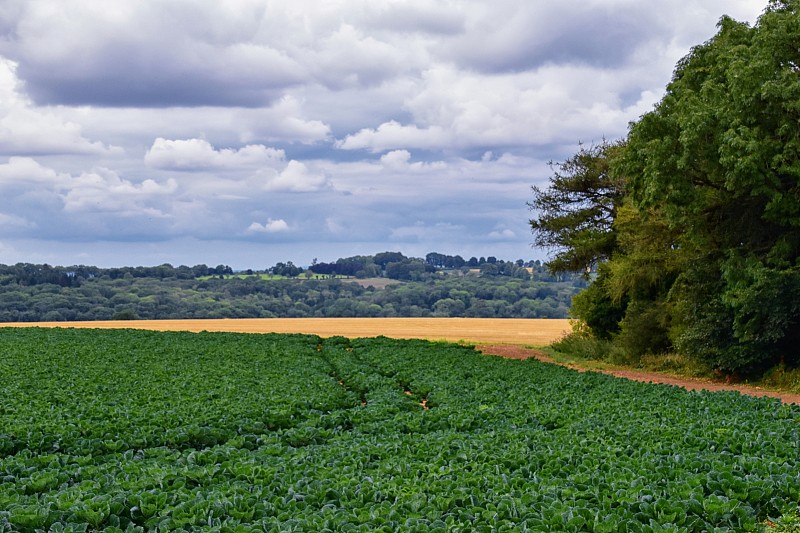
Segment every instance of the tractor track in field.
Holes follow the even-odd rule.
[[[543,352],[524,346],[550,344],[567,333],[571,327],[568,320],[552,319],[388,318],[361,318],[357,319],[337,318],[299,319],[228,319],[70,322],[36,323],[2,323],[0,327],[33,327],[130,328],[156,330],[191,331],[223,331],[253,333],[297,333],[316,334],[324,337],[338,335],[354,338],[380,335],[397,338],[421,338],[473,343],[481,353],[517,359],[535,358],[548,363],[560,364]],[[768,390],[750,385],[674,376],[655,372],[616,369],[612,370],[594,370],[626,379],[679,386],[689,390],[734,391],[753,396],[766,396],[780,399],[784,403],[800,404],[800,394]],[[588,370],[575,365],[564,365],[579,371]]]
[[[734,391],[751,396],[776,398],[787,404],[800,404],[800,394],[767,390],[759,387],[743,384],[717,382],[705,379],[682,377],[653,372],[633,370],[607,369],[605,370],[591,370],[614,376],[637,381],[678,386],[688,390],[729,391]],[[517,345],[491,344],[480,344],[475,347],[482,353],[516,359],[523,359],[534,358],[545,363],[560,364],[547,354],[538,350]],[[581,372],[589,370],[572,364],[562,365]]]

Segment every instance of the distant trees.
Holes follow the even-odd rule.
[[[514,262],[499,260],[495,257],[483,258],[468,262],[459,255],[452,256],[435,252],[428,253],[424,259],[406,257],[401,252],[385,252],[370,256],[357,256],[339,259],[334,263],[315,262],[309,267],[310,271],[316,274],[330,276],[350,276],[359,278],[376,277],[385,277],[398,280],[421,280],[438,271],[445,270],[459,270],[471,264],[476,268],[480,268],[487,264],[499,266],[495,269],[485,269],[490,276],[496,274],[523,277],[531,273],[527,270],[536,266],[541,273],[541,262],[518,260]]]
[[[459,255],[453,256],[432,252],[427,254],[425,258],[426,263],[435,268],[442,269],[459,269],[466,265],[466,261]]]
[[[463,276],[456,274],[419,281],[398,282],[379,290],[336,278],[322,279],[287,279],[265,280],[254,277],[222,279],[185,280],[176,278],[135,278],[131,275],[117,280],[104,275],[87,280],[79,287],[64,287],[54,284],[22,285],[14,283],[0,284],[0,321],[39,321],[133,319],[313,317],[440,316],[558,318],[566,317],[570,299],[585,283],[579,277],[563,282],[548,282],[502,276]]]
[[[268,272],[273,275],[289,277],[296,277],[303,273],[303,268],[296,266],[290,261],[286,262],[287,263],[279,262],[268,270]]]
[[[64,287],[76,287],[81,285],[84,281],[103,276],[114,280],[129,277],[135,278],[178,279],[192,279],[203,276],[216,275],[228,275],[234,273],[230,266],[220,265],[212,269],[205,265],[197,265],[193,267],[184,266],[174,267],[168,263],[153,267],[123,267],[102,269],[98,267],[81,265],[75,266],[53,266],[41,264],[18,263],[14,265],[0,265],[0,285],[11,283],[22,285],[54,284]]]
[[[425,259],[407,257],[398,252],[384,252],[373,256],[353,256],[326,263],[314,261],[307,272],[290,261],[277,263],[264,271],[248,270],[239,278],[229,266],[173,266],[102,268],[87,266],[58,267],[30,264],[0,265],[0,321],[26,321],[109,320],[245,317],[365,316],[565,317],[571,297],[586,283],[580,277],[569,274],[551,275],[540,261],[505,261],[491,256],[475,260],[476,268],[471,270],[460,256],[431,253]],[[384,277],[399,282],[380,290],[341,280],[337,276],[358,279]],[[257,275],[266,271],[279,279],[264,280]],[[315,279],[312,274],[324,274],[326,279]]]

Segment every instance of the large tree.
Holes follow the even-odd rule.
[[[608,271],[603,263],[610,259],[618,246],[614,223],[625,196],[625,180],[616,170],[616,163],[624,149],[624,143],[604,141],[599,145],[581,146],[576,154],[560,163],[549,163],[554,171],[547,188],[532,187],[533,199],[527,204],[534,214],[530,222],[534,237],[534,245],[551,250],[554,255],[545,264],[552,273],[582,272],[586,276],[599,267],[599,274],[595,282],[573,301],[573,314],[584,321],[593,335],[606,340],[619,331],[619,324],[625,313],[628,299],[611,297],[608,283]]]
[[[800,364],[800,112],[800,0],[772,0],[754,27],[722,17],[717,34],[680,61],[664,96],[654,109],[632,124],[625,141],[617,145],[603,179],[583,182],[559,172],[546,193],[536,190],[533,205],[545,214],[532,222],[536,244],[554,246],[559,250],[552,264],[555,268],[582,266],[601,259],[607,261],[593,287],[575,302],[578,315],[609,318],[609,304],[622,316],[615,330],[606,324],[605,333],[624,348],[644,353],[675,349],[704,360],[725,372],[756,373],[778,362]],[[575,177],[593,176],[585,170],[593,167],[573,165]],[[582,149],[574,161],[586,160]]]
[[[754,28],[724,17],[714,38],[693,50],[679,65],[662,101],[631,128],[627,141],[625,172],[630,176],[630,194],[639,209],[660,208],[675,239],[674,248],[688,259],[672,294],[676,327],[672,336],[683,351],[703,358],[726,371],[758,370],[781,359],[800,363],[800,299],[800,89],[800,2],[794,0],[772,1]]]
[[[527,204],[535,216],[529,221],[534,234],[534,245],[553,250],[555,256],[546,264],[552,272],[567,272],[586,271],[593,268],[600,262],[609,258],[615,247],[615,235],[611,227],[623,197],[624,180],[612,171],[612,162],[621,150],[621,144],[604,141],[600,144],[587,147],[581,146],[577,154],[558,164],[550,163],[554,173],[546,189],[532,187],[533,199]]]

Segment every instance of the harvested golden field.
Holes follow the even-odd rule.
[[[180,331],[211,331],[261,333],[298,333],[315,334],[326,337],[339,335],[352,338],[383,336],[395,338],[422,338],[432,340],[462,341],[470,343],[527,345],[532,346],[544,346],[562,337],[571,328],[567,319],[491,319],[469,318],[292,318],[288,319],[204,319],[200,320],[112,321],[31,323],[4,323],[0,326],[15,327],[127,328]]]

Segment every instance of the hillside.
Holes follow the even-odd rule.
[[[384,269],[369,268],[372,278],[350,276],[340,272],[322,274],[299,270],[286,275],[286,267],[236,273],[227,267],[171,266],[102,269],[84,266],[63,267],[23,264],[10,266],[0,265],[0,322],[81,321],[135,319],[151,320],[225,318],[377,317],[566,318],[572,297],[587,283],[578,276],[553,277],[529,267],[499,261],[476,268],[442,269],[429,265],[428,270],[393,268],[389,262]],[[388,278],[384,274],[400,274],[417,271],[413,279]],[[397,265],[422,265],[422,260],[404,260]]]

